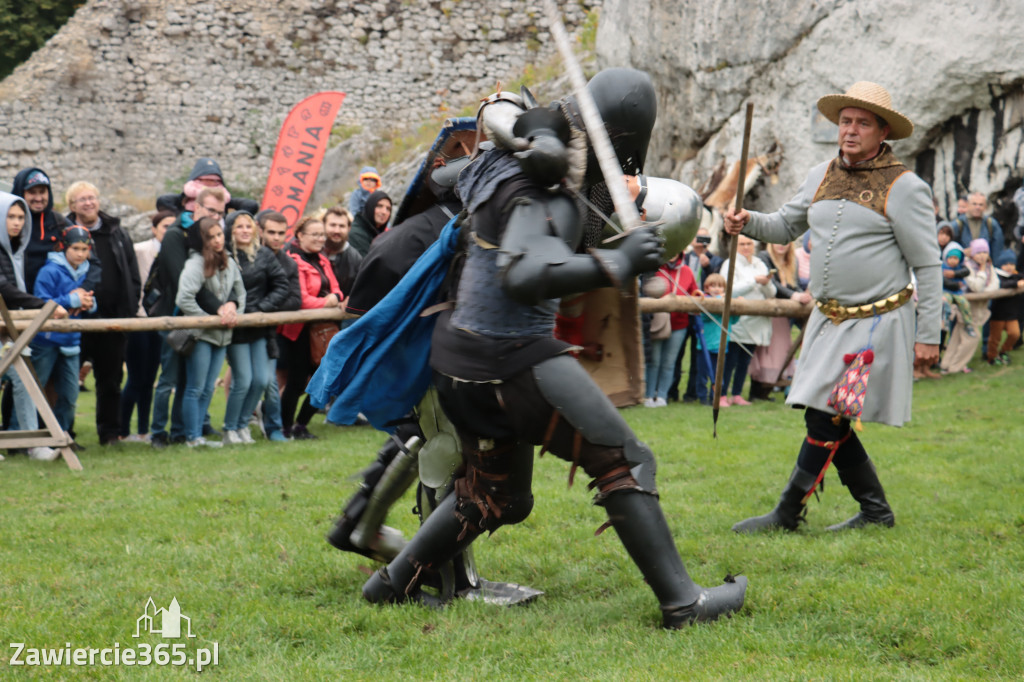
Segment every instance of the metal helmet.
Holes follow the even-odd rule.
[[[592,96],[603,121],[624,174],[637,175],[643,171],[646,155],[657,113],[657,97],[650,76],[645,72],[629,68],[609,68],[601,71],[588,82],[587,89]],[[604,180],[591,145],[588,157],[586,183],[591,184]],[[586,130],[574,95],[565,100],[566,111],[575,127]]]

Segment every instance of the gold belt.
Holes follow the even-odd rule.
[[[859,319],[868,318],[895,310],[911,299],[914,289],[913,284],[909,284],[898,293],[872,303],[856,306],[842,306],[834,299],[829,299],[825,301],[816,300],[815,303],[821,313],[837,325],[849,319]]]

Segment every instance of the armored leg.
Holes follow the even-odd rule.
[[[612,525],[630,556],[659,600],[663,616],[663,628],[676,629],[698,622],[709,622],[739,610],[744,602],[747,580],[745,576],[727,577],[724,584],[711,588],[703,588],[691,579],[679,555],[657,498],[650,494],[632,490],[611,493],[603,502]]]
[[[580,466],[594,479],[591,487],[597,490],[596,503],[605,506],[612,525],[628,553],[654,592],[661,606],[664,627],[674,629],[697,622],[708,622],[738,610],[743,604],[747,582],[744,576],[731,578],[721,586],[706,589],[692,581],[680,557],[655,492],[655,458],[649,447],[638,439],[604,395],[596,387],[578,364],[570,361],[547,361],[534,368],[537,387],[545,399],[556,408],[557,416],[544,442],[551,452]]]
[[[530,486],[532,481],[533,449],[528,443],[493,443],[488,440],[483,442],[462,442],[467,473],[455,481],[454,492],[446,496],[426,519],[415,536],[398,555],[367,582],[363,590],[364,597],[372,602],[396,603],[409,600],[426,602],[443,601],[454,595],[442,587],[452,579],[445,579],[441,572],[454,569],[448,564],[482,532],[495,530],[503,525],[518,523],[529,515],[533,502]],[[424,593],[422,589],[426,585],[442,585],[440,598]]]
[[[415,457],[403,451],[402,441],[423,436],[415,424],[405,424],[399,428],[395,438],[390,438],[378,452],[377,460],[362,473],[363,481],[354,496],[348,502],[326,538],[331,545],[343,551],[354,552],[375,560],[387,561],[394,557],[404,544],[404,539],[399,531],[382,524],[389,508],[405,491],[415,479]],[[366,513],[373,520],[363,524],[357,540],[352,537]]]

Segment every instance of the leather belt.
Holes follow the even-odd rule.
[[[849,319],[864,319],[896,310],[910,300],[914,291],[913,284],[909,284],[903,290],[886,298],[867,304],[856,306],[842,306],[834,298],[823,301],[816,299],[815,303],[821,313],[837,325]]]

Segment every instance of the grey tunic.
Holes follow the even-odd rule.
[[[811,249],[811,294],[818,300],[836,299],[843,306],[861,305],[882,299],[903,290],[911,281],[911,269],[917,281],[917,306],[910,303],[877,318],[848,320],[836,326],[815,308],[807,324],[799,363],[786,403],[836,413],[826,405],[831,392],[845,369],[844,354],[859,352],[870,342],[875,354],[869,379],[862,420],[899,426],[911,419],[912,376],[914,359],[913,343],[939,344],[941,297],[941,268],[929,187],[915,174],[906,172],[892,183],[884,215],[848,199],[813,200],[829,166],[828,161],[812,169],[794,198],[774,214],[753,213],[742,233],[769,243],[788,243],[810,229]]]

